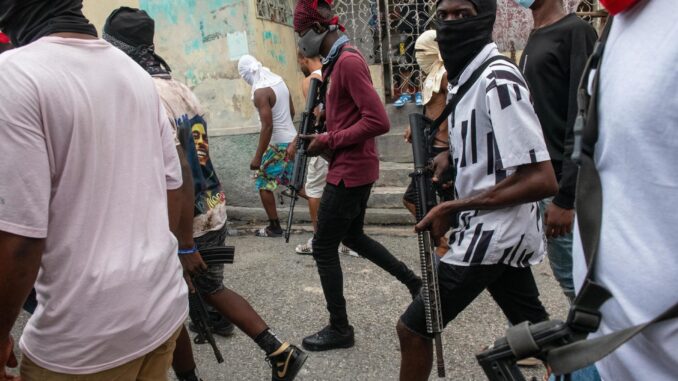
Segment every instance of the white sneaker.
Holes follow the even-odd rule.
[[[340,244],[338,252],[340,253],[338,254],[342,254],[357,258],[361,256],[360,255],[354,251],[342,244]]]
[[[296,246],[295,251],[297,254],[302,255],[312,255],[313,252],[312,247],[312,238],[311,238],[304,244],[300,244]]]

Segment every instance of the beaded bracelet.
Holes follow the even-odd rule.
[[[178,255],[187,255],[194,254],[199,251],[196,245],[195,245],[190,249],[178,249]]]

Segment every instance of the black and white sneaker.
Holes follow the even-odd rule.
[[[272,369],[272,381],[290,381],[294,379],[303,366],[307,358],[307,354],[295,346],[285,342],[281,346],[277,351],[267,356],[266,358]]]

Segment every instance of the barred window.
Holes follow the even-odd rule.
[[[294,0],[256,0],[257,19],[258,18],[290,26],[293,26],[293,18]]]

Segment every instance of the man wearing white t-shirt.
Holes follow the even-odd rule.
[[[177,241],[170,231],[170,223],[178,214],[178,189],[182,184],[181,170],[170,125],[150,76],[123,53],[98,37],[95,29],[81,13],[82,0],[0,1],[0,27],[18,48],[0,55],[0,153],[0,274],[0,379],[6,379],[5,365],[15,365],[9,333],[26,296],[35,282],[38,306],[25,328],[19,344],[22,351],[21,378],[25,381],[139,379],[166,379],[178,331],[188,314],[187,291],[177,253]]]
[[[600,66],[598,113],[599,134],[593,158],[600,176],[602,188],[602,221],[595,276],[614,296],[601,307],[602,319],[599,331],[591,336],[596,337],[651,320],[675,303],[678,298],[678,236],[676,232],[677,219],[674,211],[678,201],[678,150],[678,97],[675,92],[678,82],[676,63],[678,59],[678,29],[674,20],[678,12],[678,2],[671,0],[619,1],[600,1],[615,15]],[[656,325],[623,345],[595,365],[605,381],[645,380],[672,381],[678,379],[678,320],[674,319]],[[580,287],[587,272],[578,227],[574,239],[574,278],[576,287]]]

